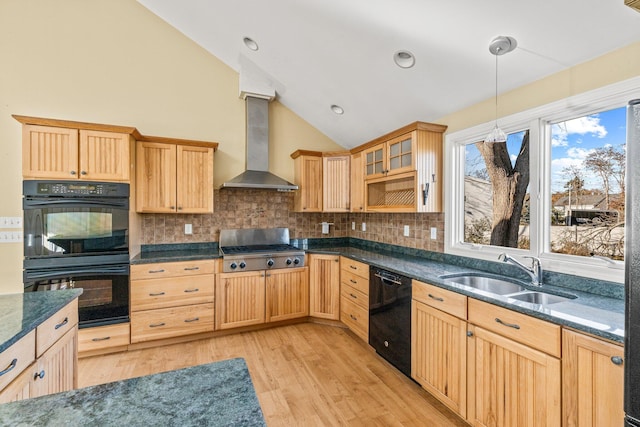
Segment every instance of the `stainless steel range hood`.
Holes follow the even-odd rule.
[[[222,184],[220,188],[238,188],[271,189],[281,191],[290,191],[297,190],[298,186],[287,181],[273,174],[268,171],[269,153],[268,99],[246,95],[245,99],[246,105],[246,171]]]

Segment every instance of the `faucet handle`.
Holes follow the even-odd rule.
[[[538,257],[530,256],[523,256],[523,258],[527,258],[532,260],[532,266],[540,265],[541,263],[540,259]]]

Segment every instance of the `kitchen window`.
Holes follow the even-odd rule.
[[[514,256],[535,256],[541,258],[544,269],[622,283],[624,270],[624,145],[626,141],[626,106],[629,100],[640,97],[640,77],[499,119],[498,124],[508,135],[507,142],[487,150],[482,141],[494,124],[488,123],[446,135],[445,252],[496,261],[499,253],[506,252]],[[525,180],[527,190],[517,189],[517,180]],[[489,172],[497,163],[500,167],[499,174]],[[511,227],[504,230],[495,230],[510,221]],[[487,160],[494,166],[487,168]]]

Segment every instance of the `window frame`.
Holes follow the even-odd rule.
[[[465,145],[483,140],[487,133],[493,128],[495,120],[445,135],[445,154],[444,158],[445,180],[445,236],[444,249],[447,253],[497,262],[498,255],[504,251],[529,265],[530,261],[522,260],[523,255],[540,257],[544,269],[552,271],[616,282],[624,283],[624,262],[609,263],[603,260],[579,256],[554,253],[547,250],[550,245],[550,216],[544,213],[550,211],[551,173],[551,124],[627,105],[630,100],[640,97],[640,76],[497,119],[500,127],[508,134],[528,129],[530,133],[530,249],[522,249],[473,244],[464,242],[464,191]]]

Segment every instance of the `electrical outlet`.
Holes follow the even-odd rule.
[[[363,221],[361,225],[361,229],[364,233],[366,230],[366,223],[364,222]]]
[[[355,230],[356,228],[356,223],[354,222],[352,222],[352,227],[351,225],[352,230]]]
[[[22,217],[0,217],[0,228],[5,229],[15,229],[22,228]]]
[[[436,240],[437,238],[437,228],[435,227],[431,227],[430,230],[430,237],[432,240]]]
[[[190,235],[193,233],[192,226],[192,224],[185,224],[185,231],[184,229],[185,234]]]
[[[5,232],[0,232],[0,243],[17,243],[22,242],[23,238],[23,232],[21,231],[3,231]]]
[[[408,225],[404,225],[403,235],[406,237],[409,237],[410,233],[410,226]]]

